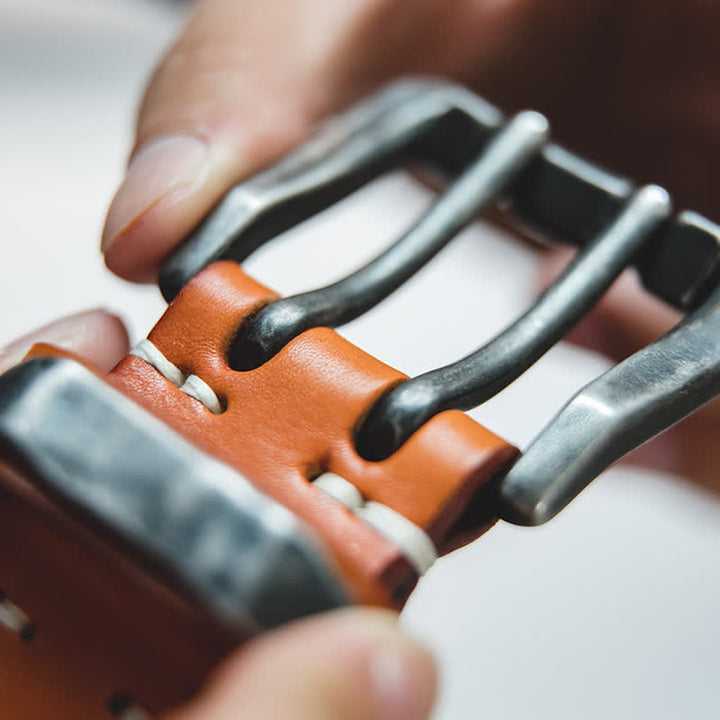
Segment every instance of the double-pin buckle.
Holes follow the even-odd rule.
[[[499,514],[509,522],[534,525],[548,521],[614,461],[689,414],[719,393],[720,227],[691,211],[672,216],[670,196],[658,186],[637,187],[548,142],[549,123],[541,114],[525,110],[507,121],[499,110],[461,87],[430,81],[405,81],[389,87],[349,112],[326,123],[308,143],[276,165],[234,188],[165,264],[159,287],[168,301],[199,271],[219,259],[242,261],[266,241],[333,204],[383,172],[399,165],[422,166],[453,180],[428,212],[388,249],[345,278],[320,289],[277,300],[262,309],[240,328],[229,353],[231,368],[242,370],[256,369],[303,332],[318,326],[339,327],[374,307],[425,265],[464,227],[491,204],[500,205],[510,221],[547,241],[573,244],[579,248],[574,261],[517,321],[466,358],[396,385],[377,400],[356,431],[356,449],[363,458],[377,462],[393,455],[428,419],[447,409],[467,410],[485,402],[513,382],[586,315],[625,268],[635,266],[648,291],[688,314],[674,330],[586,386],[550,421],[499,484]]]

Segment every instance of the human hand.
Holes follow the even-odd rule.
[[[400,74],[440,74],[471,84],[491,100],[511,110],[522,106],[542,109],[552,120],[555,137],[566,145],[636,179],[664,183],[679,204],[713,214],[717,183],[709,172],[720,145],[718,128],[720,47],[714,37],[720,6],[676,0],[636,0],[620,4],[597,0],[570,3],[559,0],[455,0],[407,0],[293,1],[205,0],[197,4],[188,26],[151,79],[140,111],[135,148],[127,176],[110,209],[102,242],[108,266],[126,279],[153,280],[162,261],[231,185],[247,177],[301,141],[317,121]],[[678,317],[624,278],[573,336],[618,360],[667,329]],[[720,425],[718,406],[709,407],[644,449],[638,457],[645,464],[716,485],[717,452],[712,441]]]
[[[435,691],[435,675],[433,665],[426,651],[400,632],[395,615],[388,611],[355,608],[328,613],[294,623],[248,644],[221,664],[202,693],[188,705],[167,715],[163,720],[230,720],[238,717],[298,720],[422,720],[430,717]]]
[[[304,720],[422,720],[429,717],[435,693],[435,670],[427,651],[401,631],[394,613],[383,610],[354,608],[319,615],[268,633],[245,645],[226,659],[215,671],[203,691],[186,706],[169,713],[164,720],[227,720],[238,717]],[[69,317],[44,327],[0,350],[0,374],[19,362],[35,342],[48,342],[62,347],[86,358],[101,369],[108,370],[128,352],[128,338],[124,325],[118,318],[100,309]]]

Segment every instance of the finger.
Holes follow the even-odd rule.
[[[71,351],[88,359],[100,369],[108,371],[128,352],[129,344],[127,332],[123,323],[118,317],[104,310],[90,310],[61,319],[40,328],[16,340],[0,350],[0,374],[22,360],[34,343],[43,342],[55,345]]]
[[[126,279],[145,281],[153,278],[162,259],[196,224],[230,186],[297,144],[319,116],[328,112],[328,101],[323,95],[323,60],[333,53],[327,46],[361,1],[339,3],[317,0],[307,3],[283,0],[271,3],[256,3],[233,0],[206,0],[198,5],[185,31],[156,72],[147,89],[138,118],[136,145],[126,177],[111,206],[101,242],[108,266]]]
[[[433,664],[427,652],[401,632],[394,615],[384,611],[360,609],[338,611],[296,623],[253,642],[224,663],[199,698],[189,705],[170,714],[165,720],[229,720],[240,717],[280,720],[418,720],[430,717],[435,691],[435,673]]]

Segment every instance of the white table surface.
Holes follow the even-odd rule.
[[[500,524],[479,542],[439,562],[422,581],[403,616],[406,627],[433,646],[442,667],[443,689],[435,717],[439,720],[491,717],[514,719],[715,719],[720,717],[720,503],[676,479],[621,467],[605,474],[553,523],[535,530]],[[129,323],[135,340],[144,335],[165,307],[156,289],[126,284],[106,272],[97,249],[104,211],[121,175],[131,136],[134,109],[145,76],[181,21],[181,5],[137,0],[0,0],[0,345],[28,329],[66,313],[99,305],[119,310]],[[400,369],[412,375],[463,355],[519,313],[532,296],[535,263],[531,254],[489,227],[478,225],[463,233],[419,276],[373,312],[343,329],[343,335]],[[429,194],[401,174],[386,178],[263,251],[246,264],[251,273],[285,293],[335,278],[387,243],[428,203]],[[502,395],[471,415],[514,442],[524,446],[572,392],[607,366],[604,360],[561,344]]]

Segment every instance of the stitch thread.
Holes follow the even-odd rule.
[[[199,402],[213,414],[219,414],[223,412],[223,407],[218,397],[209,385],[198,376],[193,374],[186,376],[178,367],[168,360],[160,350],[148,339],[143,339],[129,352],[150,365],[178,389]]]
[[[313,481],[316,486],[397,546],[421,577],[432,566],[437,558],[437,552],[431,539],[422,529],[407,518],[386,505],[371,501],[365,502],[359,490],[351,483],[335,473],[325,473]],[[223,411],[219,398],[206,382],[196,375],[185,376],[179,368],[169,361],[151,341],[143,339],[129,352],[149,364],[178,389],[198,401],[215,415]]]
[[[196,375],[189,375],[179,389],[183,392],[202,403],[208,410],[214,414],[221,414],[223,409],[219,399],[215,393],[206,382]]]
[[[354,485],[338,475],[331,473],[325,473],[313,481],[313,484],[321,489],[327,494],[332,497],[353,512],[360,510],[364,504],[364,499],[360,493]]]
[[[179,368],[169,361],[155,345],[147,339],[142,339],[134,348],[130,350],[130,354],[138,357],[153,367],[164,377],[179,389],[185,381],[185,376]]]
[[[405,557],[412,565],[420,577],[432,566],[437,558],[437,552],[433,542],[424,530],[404,516],[386,505],[372,501],[365,502],[357,488],[346,479],[333,473],[324,473],[312,482],[329,496],[334,498],[384,537],[398,546]]]

